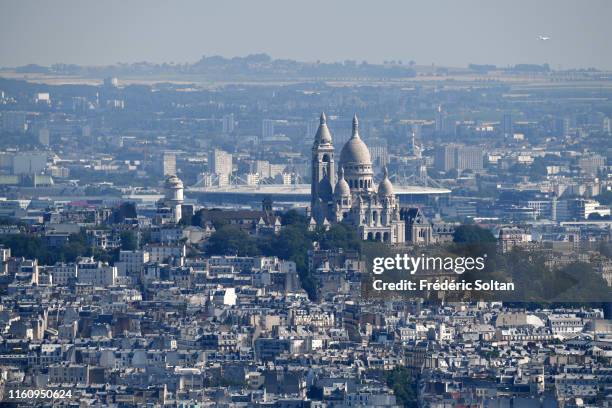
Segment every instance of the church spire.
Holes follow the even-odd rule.
[[[352,137],[355,138],[359,138],[358,128],[359,124],[358,123],[358,119],[356,114],[354,114],[352,125]]]

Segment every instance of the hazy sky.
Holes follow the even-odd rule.
[[[58,62],[92,65],[142,61],[161,62],[194,62],[204,55],[242,56],[252,53],[265,52],[276,58],[289,58],[307,61],[367,60],[373,62],[396,59],[426,64],[464,66],[470,63],[490,63],[502,66],[519,63],[550,63],[553,68],[592,67],[612,69],[612,0],[345,0],[177,0],[173,1],[149,0],[0,0],[0,66],[13,66],[34,63],[47,65]],[[550,35],[552,40],[544,42],[536,40],[538,34]]]

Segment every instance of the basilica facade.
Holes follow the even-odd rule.
[[[380,241],[390,243],[405,243],[405,225],[400,215],[399,203],[385,169],[382,181],[377,185],[375,184],[371,157],[367,146],[360,137],[357,117],[353,117],[352,136],[341,150],[336,174],[335,151],[331,133],[327,125],[325,114],[321,114],[319,126],[315,138],[312,150],[311,213],[311,225],[325,227],[335,223],[343,223],[354,227],[362,239]]]

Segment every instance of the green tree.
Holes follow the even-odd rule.
[[[207,244],[206,251],[207,255],[227,255],[250,256],[255,256],[260,255],[259,248],[255,239],[239,228],[232,225],[226,225],[215,231],[211,236]]]
[[[342,224],[335,224],[327,231],[319,231],[316,236],[316,238],[319,242],[322,249],[333,249],[342,248],[346,250],[359,250],[360,248],[361,242],[354,229]]]
[[[88,243],[86,234],[84,230],[81,230],[79,233],[71,235],[67,244],[64,245],[56,252],[59,257],[59,260],[65,262],[74,262],[78,257],[85,256],[92,256],[92,250]]]
[[[292,209],[284,213],[283,213],[281,217],[283,225],[306,225],[308,220],[307,221],[307,217],[301,214],[297,210]]]
[[[461,225],[455,229],[453,237],[453,241],[456,243],[493,243],[497,241],[489,229],[482,228],[477,225]]]
[[[136,234],[132,231],[122,231],[120,235],[121,243],[121,249],[124,250],[130,250],[130,251],[138,249],[138,239]]]
[[[200,209],[195,213],[191,219],[191,224],[195,226],[204,227],[206,223],[212,221],[212,224],[215,230],[220,230],[223,226],[229,225],[227,221],[223,219],[215,217],[215,214],[222,214],[223,210],[219,209],[215,209],[208,211],[204,209]],[[206,214],[209,214],[207,219]]]
[[[135,203],[131,202],[123,202],[114,210],[113,215],[113,219],[115,223],[123,222],[127,218],[136,218],[137,216],[136,207]]]
[[[34,235],[20,234],[16,234],[0,237],[0,245],[10,248],[13,256],[29,258],[30,259],[38,259],[41,264],[52,265],[58,262],[72,262],[81,256],[90,256],[93,254],[91,249],[87,242],[86,232],[82,231],[69,236],[68,242],[58,247],[50,247],[45,239]]]
[[[290,225],[283,228],[279,234],[272,238],[270,247],[271,251],[268,255],[276,256],[282,259],[289,260],[295,262],[297,271],[303,288],[311,299],[316,299],[316,284],[308,267],[308,251],[312,246],[313,238],[311,232],[310,234],[305,225]]]
[[[544,179],[547,175],[547,160],[543,158],[536,157],[530,167],[530,177],[536,180],[540,180]]]
[[[307,391],[307,397],[310,399],[315,400],[319,400],[319,401],[323,399],[323,388],[315,385],[312,385]]]
[[[417,381],[412,376],[407,367],[399,366],[385,373],[385,379],[387,386],[393,390],[398,403],[407,408],[417,407]]]
[[[193,223],[192,216],[183,215],[181,219],[179,220],[178,224],[182,226],[188,226],[193,225]]]

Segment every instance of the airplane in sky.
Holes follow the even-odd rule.
[[[538,38],[538,40],[542,41],[546,41],[551,39],[551,37],[547,36],[540,35],[536,38]]]

